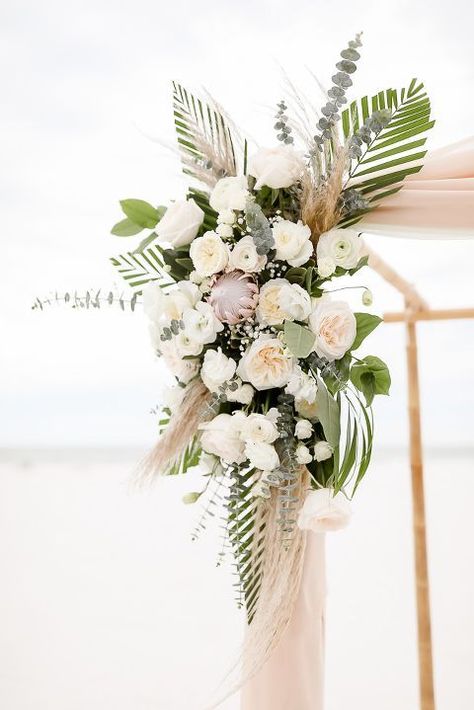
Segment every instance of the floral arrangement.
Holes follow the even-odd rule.
[[[238,599],[248,614],[253,667],[268,657],[290,617],[300,578],[306,529],[316,529],[331,510],[331,527],[340,527],[348,520],[348,502],[366,472],[371,457],[373,426],[371,407],[375,395],[388,395],[391,381],[387,365],[376,356],[357,357],[358,348],[382,320],[374,314],[352,311],[336,284],[341,277],[353,277],[368,263],[357,222],[402,186],[404,178],[421,169],[427,130],[431,127],[429,98],[415,79],[402,90],[389,89],[347,104],[346,96],[359,58],[360,35],[341,52],[324,107],[317,113],[295,88],[277,105],[274,146],[253,151],[215,101],[202,101],[175,82],[173,86],[174,117],[183,169],[192,183],[185,198],[164,207],[133,198],[120,202],[126,217],[111,230],[118,237],[131,237],[145,230],[151,230],[136,248],[111,260],[132,290],[131,306],[141,297],[154,349],[177,381],[169,391],[160,416],[160,438],[144,465],[146,475],[183,473],[199,463],[207,476],[204,490],[187,494],[184,502],[205,501],[196,534],[205,527],[205,515],[223,515],[227,547],[232,551],[238,578]],[[100,305],[100,296],[92,294],[86,304],[75,298],[75,305]],[[364,289],[363,305],[371,306],[371,293]]]

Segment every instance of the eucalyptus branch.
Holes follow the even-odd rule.
[[[32,304],[32,310],[44,310],[45,307],[49,307],[61,305],[67,305],[74,309],[100,309],[103,305],[118,306],[124,312],[128,307],[133,313],[137,304],[141,304],[136,293],[129,298],[126,297],[121,293],[110,291],[106,295],[102,295],[102,290],[88,290],[81,295],[77,291],[60,294],[56,292],[45,298],[41,298],[37,297]]]

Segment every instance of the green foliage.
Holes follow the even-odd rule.
[[[111,233],[116,236],[123,237],[133,236],[137,234],[143,230],[143,227],[138,225],[133,222],[129,218],[125,218],[113,226]]]
[[[368,411],[356,393],[348,389],[338,395],[341,412],[341,419],[344,423],[343,431],[341,435],[340,446],[335,452],[333,459],[333,471],[328,483],[333,486],[336,492],[349,485],[350,481],[354,479],[352,496],[364,476],[370,462],[373,437],[373,424],[372,411]]]
[[[111,263],[122,277],[132,289],[138,289],[137,293],[141,292],[143,286],[151,281],[163,279],[167,274],[163,269],[165,265],[159,247],[146,248],[142,253],[127,253],[119,255],[110,259]]]
[[[316,397],[318,418],[322,426],[326,440],[335,451],[339,445],[340,431],[340,408],[338,403],[330,393],[322,380],[317,378],[318,387]]]
[[[160,212],[146,201],[138,199],[126,199],[120,201],[121,207],[127,218],[133,222],[136,225],[142,228],[147,228],[154,229],[160,218]],[[161,210],[166,210],[162,206]]]
[[[93,290],[88,290],[84,293],[80,295],[77,291],[67,292],[61,295],[57,292],[46,298],[41,299],[37,297],[32,306],[32,310],[44,310],[45,307],[50,307],[54,305],[67,305],[74,309],[83,309],[88,310],[101,308],[105,305],[110,306],[114,305],[119,307],[123,311],[129,308],[132,312],[135,310],[138,300],[138,293],[133,294],[130,299],[121,294],[110,291],[103,294],[101,289]]]
[[[201,190],[191,187],[188,190],[188,197],[193,199],[196,203],[203,211],[205,216],[202,228],[202,232],[214,230],[217,224],[217,213],[212,208],[209,203],[209,194]]]
[[[299,358],[306,358],[312,350],[315,340],[315,336],[309,329],[291,321],[286,320],[284,324],[284,339],[287,346],[294,355]]]
[[[358,361],[352,366],[350,377],[351,381],[356,388],[364,394],[368,406],[371,405],[375,395],[379,394],[384,395],[388,395],[389,393],[391,382],[390,374],[387,366],[382,360],[374,356],[367,356],[362,360]]]
[[[365,338],[382,322],[382,318],[375,315],[362,312],[356,312],[354,314],[357,326],[356,336],[350,350],[355,350],[360,347]]]
[[[426,140],[425,134],[435,123],[430,117],[431,109],[430,100],[427,93],[423,91],[424,85],[413,78],[408,88],[399,90],[387,89],[370,98],[366,96],[359,101],[355,101],[342,113],[342,122],[344,137],[348,139],[360,130],[365,121],[375,112],[390,111],[390,119],[378,133],[370,138],[363,153],[352,165],[349,180],[345,187],[349,189],[356,187],[359,193],[368,200],[368,207],[359,214],[341,222],[342,226],[348,226],[358,221],[364,213],[374,208],[379,200],[396,192],[401,188],[404,179],[409,175],[419,172],[426,150],[418,150],[424,147]]]

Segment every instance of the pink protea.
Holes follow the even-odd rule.
[[[244,320],[252,316],[258,303],[258,288],[254,276],[245,273],[239,270],[234,270],[215,277],[211,285],[211,290],[208,300],[212,307],[216,316],[222,323],[235,324]]]

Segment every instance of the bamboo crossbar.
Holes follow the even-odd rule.
[[[474,318],[474,308],[459,308],[455,309],[448,309],[440,310],[438,309],[408,310],[401,312],[384,313],[383,318],[384,322],[388,323],[401,322],[428,321],[441,320],[464,319]]]

